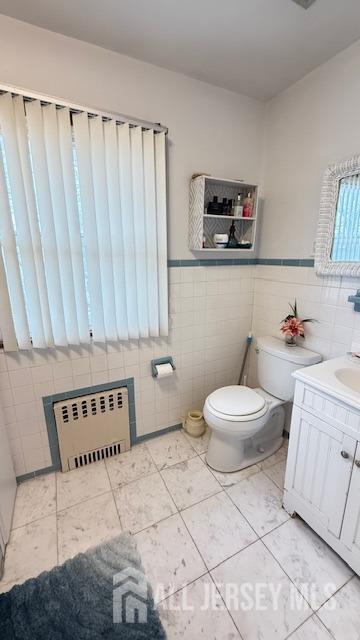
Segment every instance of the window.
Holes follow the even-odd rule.
[[[322,185],[320,207],[315,248],[315,269],[318,274],[323,275],[360,277],[360,156],[357,155],[332,165],[327,168],[324,174]]]
[[[339,262],[360,262],[360,175],[356,174],[339,180],[339,189],[335,220],[331,260]]]
[[[0,238],[1,242],[0,269],[0,322],[6,349],[76,345],[90,342],[90,333],[97,342],[143,338],[168,334],[167,290],[165,133],[125,123],[119,124],[113,119],[82,112],[71,113],[68,108],[5,93],[0,98],[0,209]]]

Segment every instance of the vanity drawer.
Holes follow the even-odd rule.
[[[295,405],[326,421],[326,423],[339,429],[351,436],[358,438],[360,433],[360,412],[337,399],[334,399],[327,394],[297,380],[295,389],[294,404]]]

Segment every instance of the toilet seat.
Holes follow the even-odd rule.
[[[266,401],[262,396],[252,389],[245,386],[234,385],[221,388],[209,395],[206,401],[207,409],[212,415],[227,422],[247,422],[255,420],[267,414],[268,408]]]
[[[241,439],[253,436],[265,423],[268,418],[268,414],[270,410],[270,402],[260,394],[247,386],[235,386],[224,387],[214,392],[207,397],[204,407],[204,416],[207,423],[212,429],[216,429],[219,433],[230,434]]]

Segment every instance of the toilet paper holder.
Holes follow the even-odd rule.
[[[151,365],[152,377],[156,378],[158,375],[156,367],[156,365],[166,364],[169,363],[174,371],[176,370],[176,367],[171,356],[168,356],[160,358],[151,360]]]

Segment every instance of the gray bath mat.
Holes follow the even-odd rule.
[[[13,588],[8,592],[0,595],[0,640],[165,640],[166,636],[153,600],[151,589],[142,571],[141,562],[133,540],[128,534],[123,534],[108,543],[92,549],[39,576]]]

